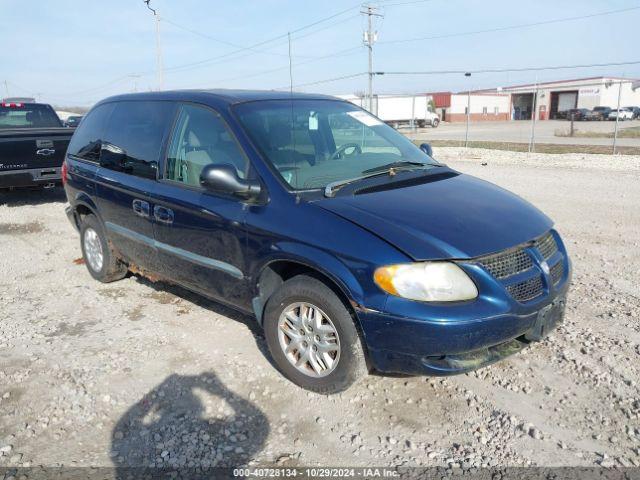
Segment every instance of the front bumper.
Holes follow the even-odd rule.
[[[563,320],[566,297],[571,277],[571,264],[560,238],[554,233],[558,249],[547,257],[552,268],[528,245],[525,249],[535,256],[535,266],[525,272],[523,276],[516,274],[504,280],[499,280],[472,260],[463,264],[465,270],[476,284],[480,294],[475,300],[465,302],[430,304],[389,296],[382,311],[364,310],[358,314],[372,366],[381,372],[440,375],[463,373],[495,362],[521,350],[531,342],[541,340]],[[540,278],[540,294],[532,298],[527,297],[517,300],[509,290],[514,281],[528,283],[528,278]],[[561,264],[563,268],[559,270],[554,267]]]
[[[49,167],[45,168],[0,171],[0,188],[20,188],[38,186],[52,186],[61,183],[61,167]]]
[[[389,373],[424,374],[440,376],[464,373],[492,364],[524,349],[529,343],[542,340],[559,325],[563,322],[567,286],[549,303],[539,310],[525,316],[507,315],[477,319],[473,322],[429,322],[395,318],[379,313],[368,313],[366,322],[369,336],[369,357],[376,370]],[[394,331],[393,336],[404,339],[404,348],[374,348],[371,344],[389,343],[391,324]]]

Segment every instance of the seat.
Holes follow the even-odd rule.
[[[200,174],[204,166],[214,163],[206,148],[204,147],[202,142],[194,131],[190,131],[187,137],[187,141],[185,158],[186,168],[186,173],[183,178],[184,182],[190,185],[200,185]]]

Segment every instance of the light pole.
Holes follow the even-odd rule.
[[[534,151],[535,145],[535,130],[537,113],[538,83],[538,79],[536,75],[535,90],[533,94],[532,105],[532,120],[530,140],[529,145],[528,152],[530,153]]]
[[[160,18],[156,10],[152,8],[149,4],[151,0],[143,0],[147,7],[153,14],[155,18],[156,45],[157,78],[158,86],[158,90],[162,90],[164,81],[163,74],[163,63],[161,46],[160,37]]]
[[[617,102],[616,120],[614,130],[613,144],[612,148],[612,152],[615,156],[616,150],[617,139],[618,131],[618,127],[620,115],[621,89],[622,91],[622,80],[620,80],[619,84]]]
[[[469,147],[468,146],[468,139],[469,129],[470,115],[471,93],[471,89],[470,91],[471,86],[469,82],[468,88],[467,111],[466,119],[465,142],[465,148]],[[471,77],[471,72],[466,72],[464,77]]]

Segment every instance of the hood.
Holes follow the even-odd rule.
[[[339,196],[318,201],[316,205],[334,213],[370,231],[393,245],[415,260],[455,258],[470,258],[497,252],[531,240],[551,229],[552,222],[548,217],[520,197],[492,184],[468,175],[460,174],[442,180],[401,188],[396,188],[359,195]]]

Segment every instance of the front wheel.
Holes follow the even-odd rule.
[[[266,341],[274,361],[283,375],[298,386],[318,393],[330,394],[342,391],[367,374],[367,369],[362,344],[353,318],[342,301],[326,284],[310,276],[300,275],[284,282],[272,296],[266,305],[264,323]]]
[[[435,118],[436,119],[433,119],[431,124],[432,128],[437,128],[440,122],[439,119]]]

